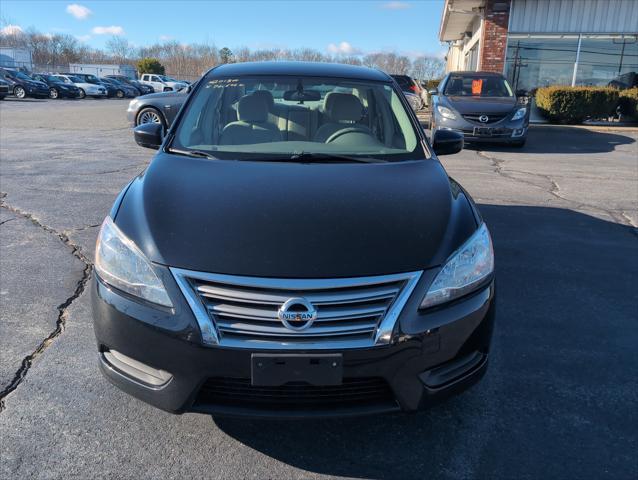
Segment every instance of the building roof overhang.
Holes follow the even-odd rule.
[[[481,17],[486,0],[446,0],[445,2],[440,25],[439,36],[440,41],[452,41],[462,39],[467,31],[471,31],[471,26],[476,17]]]

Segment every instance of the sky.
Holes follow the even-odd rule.
[[[26,30],[31,27],[43,33],[64,33],[71,34],[91,47],[102,48],[113,35],[123,36],[136,47],[169,40],[185,43],[206,42],[228,48],[248,47],[252,49],[310,47],[325,53],[348,55],[392,51],[414,58],[420,55],[433,55],[442,57],[446,49],[440,43],[437,36],[444,0],[396,1],[349,1],[331,0],[321,1],[261,1],[115,0],[86,1],[30,0],[1,0],[0,5],[1,28]]]

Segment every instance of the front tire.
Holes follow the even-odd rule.
[[[147,107],[140,110],[137,115],[136,120],[136,126],[143,124],[150,123],[156,123],[161,124],[164,131],[166,130],[166,123],[162,115],[159,111],[151,107]]]
[[[20,86],[16,86],[14,89],[14,94],[17,98],[22,99],[24,99],[26,96],[26,92],[24,88]]]
[[[59,98],[59,92],[54,88],[50,88],[49,94],[49,98],[51,99],[55,99]]]
[[[124,98],[125,95],[123,91],[121,90],[117,90],[115,96],[119,99]]]
[[[86,91],[85,93],[84,89],[80,88],[79,91],[79,97],[80,99],[84,99],[86,96]]]

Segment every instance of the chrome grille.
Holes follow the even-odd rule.
[[[300,348],[317,349],[365,347],[388,343],[397,318],[420,276],[420,271],[401,274],[343,279],[277,279],[210,274],[171,268],[171,270],[197,318],[202,332],[204,343],[243,348]],[[295,297],[303,297],[317,309],[317,318],[307,329],[299,331],[287,328],[278,318],[277,311],[284,302]]]
[[[463,114],[463,118],[477,124],[483,125],[497,123],[503,119],[508,115],[504,114]],[[484,115],[488,116],[488,121],[483,123],[478,119]]]

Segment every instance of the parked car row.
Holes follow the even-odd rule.
[[[176,80],[164,75],[143,74],[141,80],[132,79],[122,75],[107,75],[101,78],[91,74],[62,72],[52,73],[37,73],[29,74],[12,68],[0,68],[0,100],[11,94],[20,99],[28,97],[57,99],[62,98],[83,98],[87,97],[100,98],[132,98],[157,92],[164,92],[177,91],[188,86],[188,82]]]

